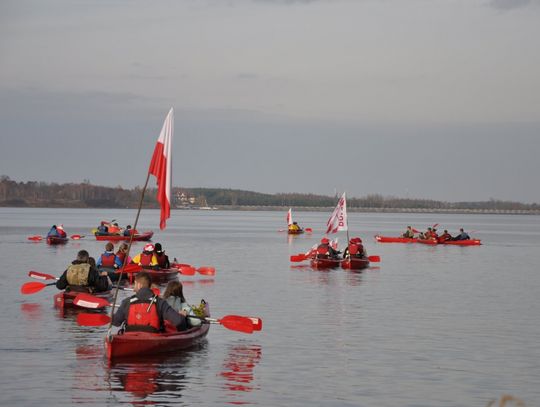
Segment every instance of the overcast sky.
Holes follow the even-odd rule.
[[[18,181],[79,182],[88,179],[95,184],[130,187],[143,184],[154,145],[169,107],[175,107],[173,185],[178,186],[239,188],[264,192],[298,192],[326,194],[346,190],[350,197],[374,194],[456,201],[498,199],[540,203],[540,0],[79,0],[1,0],[0,9],[0,173]]]

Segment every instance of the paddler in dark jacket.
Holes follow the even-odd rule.
[[[85,250],[80,250],[77,255],[77,259],[73,261],[71,265],[66,269],[56,284],[56,287],[61,290],[64,289],[73,291],[90,292],[100,292],[109,290],[111,285],[105,271],[102,276],[96,269],[96,268],[89,264],[89,253]]]
[[[145,272],[141,272],[136,275],[134,287],[135,295],[128,298],[124,299],[113,317],[112,324],[116,326],[120,326],[125,323],[125,331],[160,332],[164,332],[164,320],[166,320],[176,327],[178,331],[187,329],[187,323],[185,315],[176,311],[164,300],[158,296],[150,289],[151,283],[151,279],[149,274]]]
[[[154,249],[154,253],[158,263],[159,267],[163,269],[169,269],[170,267],[170,262],[168,256],[162,248],[162,246],[160,243],[156,243]]]

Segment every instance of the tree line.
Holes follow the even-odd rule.
[[[62,184],[31,181],[25,182],[16,182],[5,175],[0,177],[0,206],[25,207],[68,207],[91,208],[137,208],[142,190],[138,187],[130,189],[92,185],[87,179],[81,183],[70,183]],[[207,206],[222,207],[262,206],[269,207],[303,207],[307,208],[334,207],[339,197],[313,194],[289,193],[268,194],[234,189],[212,188],[186,188],[174,187],[172,191],[173,197],[172,208],[177,205],[176,199],[182,194],[195,198],[197,203],[204,202]],[[349,208],[407,209],[454,210],[458,209],[471,210],[532,211],[540,211],[540,205],[536,203],[530,204],[492,199],[487,201],[465,202],[449,202],[425,199],[389,197],[377,194],[372,194],[362,197],[349,197],[347,203]],[[158,208],[159,206],[155,198],[157,192],[154,187],[146,190],[143,206],[147,208]]]

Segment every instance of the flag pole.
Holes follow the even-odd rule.
[[[134,235],[135,235],[134,231],[136,230],[145,194],[151,173],[149,171],[142,191],[134,224],[132,229],[133,231],[130,235],[127,252],[126,252],[119,277],[118,279],[114,297],[111,309],[111,320],[109,324],[108,331],[108,336],[110,336],[115,308],[116,303],[118,295],[119,289],[123,274],[124,267],[125,267],[128,260],[133,240]]]

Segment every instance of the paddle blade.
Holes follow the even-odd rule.
[[[117,273],[136,273],[142,271],[143,269],[140,265],[134,264],[129,264],[126,266],[122,269],[122,268],[115,271]]]
[[[155,288],[151,288],[152,292],[157,296],[161,295],[160,294],[160,289],[157,287],[153,287]]]
[[[26,239],[33,241],[40,241],[44,238],[41,236],[30,236]]]
[[[212,267],[202,266],[197,269],[197,272],[202,275],[213,276],[214,276],[216,271],[214,267]]]
[[[74,234],[75,235],[71,235],[71,239],[75,240],[79,240],[85,237],[86,236],[82,235]]]
[[[75,298],[73,302],[76,305],[81,307],[94,309],[101,308],[105,307],[110,305],[109,301],[103,298],[97,297],[87,293],[79,293]]]
[[[221,325],[228,329],[245,333],[249,334],[253,333],[254,328],[251,319],[245,317],[230,315],[222,318],[218,321]]]
[[[290,261],[293,262],[299,262],[303,261],[307,259],[307,256],[303,254],[300,254],[296,255],[291,255],[290,257]]]
[[[262,329],[262,320],[261,318],[253,317],[246,317],[249,318],[252,322],[253,330],[256,331],[261,331]]]
[[[101,326],[110,323],[111,319],[108,315],[104,314],[98,314],[80,313],[77,317],[77,321],[78,325],[85,326]]]
[[[305,228],[305,231],[309,233],[310,233],[314,230],[311,228]]]
[[[22,285],[20,290],[22,294],[27,295],[36,293],[40,291],[48,285],[40,282],[28,282]]]
[[[380,262],[380,256],[376,255],[372,256],[368,256],[368,260],[371,262]]]
[[[195,267],[188,265],[184,265],[178,268],[178,272],[183,275],[193,275],[197,272],[196,271]]]
[[[32,278],[43,280],[56,280],[56,277],[49,274],[37,272],[35,271],[29,271],[28,276]]]

